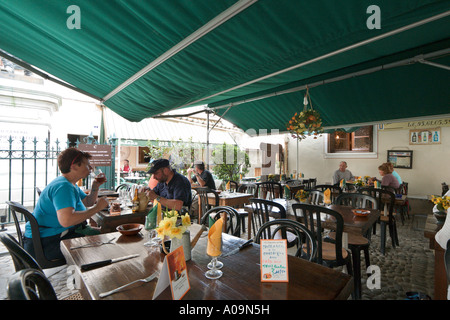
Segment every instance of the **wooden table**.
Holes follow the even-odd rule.
[[[433,300],[447,300],[447,276],[445,268],[445,257],[444,259],[445,250],[436,242],[435,237],[436,233],[443,227],[439,225],[438,226],[436,218],[432,215],[428,215],[425,226],[424,232],[424,236],[429,239],[429,247],[435,251],[434,258],[434,295]]]
[[[353,291],[353,281],[351,276],[335,270],[292,256],[288,257],[289,269],[289,283],[261,283],[260,278],[260,268],[259,245],[255,244],[236,254],[228,257],[218,259],[224,263],[222,270],[224,274],[219,280],[208,280],[204,275],[207,270],[206,264],[211,260],[206,254],[206,233],[205,231],[192,252],[192,260],[187,262],[187,266],[190,285],[190,290],[182,300],[283,300],[292,299],[297,300],[308,299],[320,300],[347,299]],[[139,257],[119,262],[100,268],[80,273],[83,286],[81,292],[85,299],[99,299],[99,293],[111,290],[135,280],[143,278],[162,268],[165,255],[161,253],[159,247],[143,247],[145,240],[142,235],[128,236],[122,236],[119,232],[81,238],[62,240],[61,249],[68,263],[78,267],[83,264],[138,253]],[[146,283],[139,283],[127,289],[104,298],[112,300],[125,299],[133,300],[152,299],[157,280]],[[223,254],[240,245],[245,240],[223,233]],[[103,240],[107,240],[115,236],[117,244],[71,250],[72,246]],[[162,299],[171,299],[169,287],[157,298]],[[201,226],[191,225],[191,237],[195,236]]]
[[[100,233],[105,233],[112,232],[116,231],[117,226],[124,224],[131,223],[138,223],[143,224],[145,223],[145,219],[151,207],[148,207],[147,210],[139,212],[133,213],[130,207],[122,210],[120,215],[110,215],[109,210],[103,210],[95,214],[91,218],[97,225],[100,229]]]
[[[344,233],[351,233],[360,235],[364,235],[372,226],[378,219],[380,215],[380,210],[374,209],[364,209],[371,211],[368,215],[363,217],[354,215],[353,210],[354,208],[350,206],[336,205],[333,204],[327,208],[339,212],[343,218],[344,224]],[[287,217],[291,219],[296,219],[292,210],[292,204],[299,203],[295,200],[288,200],[288,205],[286,206],[286,199],[275,199],[274,201],[279,203],[283,205],[286,209]],[[335,228],[333,222],[329,220],[329,228]],[[325,224],[324,227],[328,227]]]
[[[235,192],[229,193],[231,192],[222,191],[219,195],[219,206],[241,207],[245,204],[249,203],[249,199],[255,197],[251,194]],[[208,194],[208,203],[214,205],[215,205],[215,198],[212,194]]]

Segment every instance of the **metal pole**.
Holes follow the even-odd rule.
[[[209,127],[209,116],[210,112],[208,110],[207,113],[207,128],[206,126],[207,132],[206,150],[206,161],[207,169],[209,172],[209,136],[210,132]]]

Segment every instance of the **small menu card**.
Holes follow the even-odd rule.
[[[272,240],[265,240],[261,239],[260,244],[260,256],[261,278],[261,282],[288,282],[288,266],[287,243],[286,239]]]
[[[182,245],[175,250],[167,255],[164,260],[160,276],[153,296],[153,300],[158,296],[170,285],[172,297],[173,300],[180,300],[190,289],[186,264]]]

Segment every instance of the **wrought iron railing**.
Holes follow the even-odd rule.
[[[50,182],[60,174],[57,162],[58,156],[63,149],[60,141],[57,140],[52,143],[47,139],[38,142],[37,138],[29,139],[10,136],[8,139],[0,140],[0,230],[4,230],[7,224],[14,223],[9,208],[5,202],[9,200],[21,203],[31,211],[34,209],[38,199],[36,188],[43,189]],[[101,167],[102,171],[107,175],[108,182],[101,187],[108,189],[113,189],[115,185],[115,170],[116,138],[110,138],[107,143],[111,145],[112,155],[111,167]],[[91,135],[82,143],[93,144],[99,144]],[[91,184],[90,177],[83,181],[86,187]],[[65,148],[71,146],[71,142],[67,140]],[[77,148],[81,141],[76,141],[75,146]]]

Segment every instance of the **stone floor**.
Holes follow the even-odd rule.
[[[380,246],[379,227],[377,235],[373,235],[370,249],[371,263],[380,267],[381,275],[381,289],[368,289],[366,283],[367,278],[363,271],[362,288],[362,300],[403,300],[406,298],[405,293],[409,291],[418,291],[426,294],[433,298],[434,284],[434,258],[433,251],[428,248],[428,239],[424,238],[422,230],[425,222],[423,219],[419,224],[415,224],[413,229],[412,219],[408,219],[403,226],[401,222],[398,223],[398,230],[400,246],[394,249],[391,246],[390,238],[388,236],[386,253],[383,257],[380,252]],[[70,290],[67,284],[68,273],[67,266],[56,268],[44,270],[53,285],[58,296],[61,299],[77,291]],[[6,288],[8,279],[13,272],[14,274],[14,268],[10,256],[0,244],[0,299],[4,300],[7,299]],[[11,227],[8,232],[13,232]],[[364,268],[364,261],[361,266]]]

